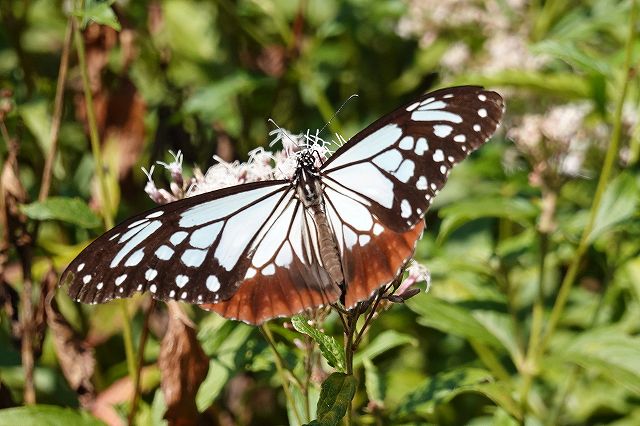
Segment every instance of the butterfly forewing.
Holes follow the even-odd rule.
[[[323,182],[330,188],[362,202],[388,228],[401,232],[410,229],[423,217],[433,198],[445,183],[452,167],[485,142],[495,132],[503,113],[503,99],[496,93],[477,87],[467,86],[440,90],[430,93],[378,120],[344,144],[322,167]]]

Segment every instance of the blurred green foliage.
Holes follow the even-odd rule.
[[[346,0],[191,0],[53,2],[38,0],[28,2],[0,1],[0,114],[3,133],[0,162],[9,160],[9,139],[18,142],[18,177],[28,196],[22,209],[32,227],[38,220],[32,271],[37,284],[52,263],[59,272],[98,233],[100,198],[88,133],[79,66],[73,43],[49,199],[37,203],[44,165],[50,148],[57,75],[69,13],[83,23],[91,88],[95,103],[111,204],[120,220],[153,204],[143,192],[146,179],[140,168],[168,158],[168,149],[184,152],[186,169],[211,166],[214,153],[227,160],[246,160],[249,150],[268,144],[269,118],[296,132],[322,128],[345,99],[357,94],[328,126],[347,138],[397,105],[436,87],[458,84],[482,84],[503,93],[508,107],[502,133],[458,168],[426,217],[427,229],[415,256],[432,271],[432,289],[379,315],[355,358],[357,386],[336,373],[320,390],[320,372],[308,391],[312,401],[333,401],[341,413],[353,387],[355,424],[511,425],[516,424],[640,424],[640,223],[638,214],[640,134],[638,127],[639,82],[636,69],[626,70],[625,60],[636,68],[640,57],[640,40],[628,29],[635,0],[532,1],[522,0]],[[296,424],[292,409],[305,413],[299,389],[291,388],[300,407],[285,403],[271,350],[257,329],[193,308],[186,308],[198,327],[198,339],[210,360],[208,375],[197,393],[196,404],[205,421],[250,424]],[[93,380],[98,396],[127,375],[121,310],[115,305],[78,306],[60,291],[55,297],[65,318],[94,346],[97,365]],[[83,410],[48,406],[79,406],[78,398],[61,371],[50,334],[46,330],[34,377],[38,405],[0,411],[0,424],[59,424],[96,424]],[[330,355],[341,336],[336,316],[328,316],[322,335],[279,320],[269,324],[284,365],[295,374],[303,374],[305,353],[298,345],[307,332]],[[161,424],[165,407],[157,366],[164,310],[160,307],[142,355],[146,366],[137,424]],[[12,318],[5,303],[0,322],[0,404],[24,404],[20,346],[13,339]],[[19,293],[23,287],[18,250],[2,246],[2,279]],[[597,187],[607,152],[618,133],[620,144],[613,161],[614,173],[602,192]],[[143,330],[142,298],[130,302],[134,343]],[[578,265],[563,307],[557,301],[573,262]],[[311,407],[302,423],[337,413]],[[581,257],[577,250],[591,213],[594,220]],[[125,419],[129,401],[120,400],[117,412]],[[330,364],[341,368],[340,358],[326,357]],[[554,311],[559,323],[549,327]]]

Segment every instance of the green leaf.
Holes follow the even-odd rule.
[[[90,21],[110,27],[117,31],[120,31],[121,26],[111,6],[116,0],[86,0],[84,7],[84,10],[76,14],[78,16],[82,19],[82,27],[84,28]]]
[[[460,368],[450,371],[441,373],[427,379],[414,391],[409,394],[404,402],[398,407],[393,415],[395,417],[399,417],[411,415],[417,412],[431,412],[437,404],[445,403],[460,393],[467,391],[474,390],[474,386],[493,379],[491,375],[487,370],[473,368]]]
[[[82,411],[54,406],[42,405],[35,405],[33,406],[12,408],[0,410],[0,426],[12,426],[16,425],[27,426],[39,426],[43,425],[52,426],[83,426],[104,425],[104,423]]]
[[[639,185],[634,177],[628,173],[622,173],[609,183],[604,193],[594,222],[594,226],[588,238],[589,242],[592,242],[609,230],[622,223],[634,217],[638,202]]]
[[[501,342],[479,321],[466,309],[446,301],[440,300],[427,294],[412,298],[407,302],[407,306],[412,310],[420,315],[418,322],[422,325],[434,328],[446,333],[469,339],[475,339],[479,341],[490,345],[494,347],[502,347]]]
[[[203,412],[214,402],[224,387],[229,377],[229,369],[216,360],[211,358],[209,365],[209,369],[206,377],[199,388],[196,397],[196,404],[199,412]]]
[[[317,343],[323,356],[330,366],[341,372],[346,372],[346,363],[343,349],[336,341],[333,337],[326,335],[316,328],[309,325],[304,317],[296,314],[291,320],[293,326],[296,330],[309,336]]]
[[[525,226],[529,225],[538,213],[538,209],[528,201],[523,199],[512,199],[497,198],[493,199],[477,199],[458,202],[441,210],[441,215],[443,219],[438,238],[439,244],[450,235],[456,229],[470,221],[488,217],[495,218],[505,218]]]
[[[581,334],[571,342],[556,350],[555,357],[571,363],[577,364],[588,370],[595,369],[603,375],[621,384],[636,394],[640,394],[640,337],[629,335],[619,330],[608,327]]]
[[[317,419],[309,424],[323,426],[336,426],[345,415],[355,394],[357,381],[353,376],[340,373],[333,373],[322,384],[320,396],[317,407]]]
[[[374,402],[379,405],[382,405],[384,400],[384,387],[381,378],[377,369],[373,363],[368,359],[364,359],[363,363],[365,375],[365,386],[368,397],[370,401]]]
[[[95,228],[101,225],[101,220],[96,214],[92,212],[84,201],[78,198],[58,197],[50,197],[42,202],[35,202],[21,206],[21,211],[28,217],[35,220],[58,220],[66,222],[86,228]]]
[[[361,365],[365,359],[371,360],[377,356],[389,350],[402,345],[409,344],[416,346],[418,342],[414,338],[406,334],[400,333],[394,330],[385,330],[385,331],[376,336],[366,347],[355,355],[353,362],[355,368]]]

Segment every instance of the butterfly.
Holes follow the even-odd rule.
[[[96,239],[72,261],[62,275],[61,282],[73,299],[87,303],[100,303],[146,291],[159,300],[178,300],[196,304],[230,318],[258,324],[275,317],[292,315],[303,310],[342,301],[347,309],[367,299],[381,287],[395,280],[412,256],[424,229],[424,216],[434,197],[444,185],[452,167],[488,140],[498,127],[504,111],[501,95],[475,86],[460,86],[429,93],[377,120],[346,142],[319,167],[314,147],[300,151],[292,178],[241,184],[179,200],[150,210],[128,219]]]

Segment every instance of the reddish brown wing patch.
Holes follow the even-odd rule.
[[[340,296],[340,290],[335,286],[331,285],[326,272],[322,269],[294,263],[288,269],[277,267],[274,274],[268,276],[258,275],[242,282],[238,290],[230,299],[212,304],[200,305],[203,309],[213,311],[227,318],[240,320],[252,324],[260,324],[272,318],[293,315],[307,309],[336,302]]]
[[[356,244],[351,249],[347,249],[343,257],[343,266],[347,289],[345,297],[345,306],[350,309],[359,302],[370,298],[373,293],[382,286],[394,280],[398,275],[401,269],[413,255],[417,242],[421,236],[424,229],[424,222],[423,219],[406,232],[395,232],[386,227],[378,236],[373,236],[367,244],[361,245]]]

